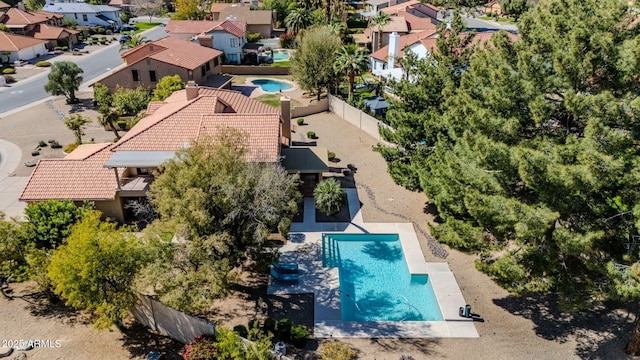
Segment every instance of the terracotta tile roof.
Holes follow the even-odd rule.
[[[212,13],[218,13],[222,10],[228,7],[232,6],[232,3],[215,3],[215,2],[211,4],[210,11]]]
[[[356,44],[364,44],[371,43],[371,41],[370,37],[365,34],[352,34],[353,39]]]
[[[239,6],[234,6],[228,7],[220,11],[219,19],[223,20],[231,16],[235,16],[238,21],[243,21],[250,25],[266,25],[264,24],[272,25],[272,10],[251,10],[249,6]]]
[[[404,11],[399,11],[397,14],[398,17],[404,18],[410,31],[412,32],[417,31],[436,31],[437,27],[440,23],[438,20],[428,17],[419,17],[411,13]]]
[[[406,47],[411,45],[423,39],[436,36],[436,31],[423,31],[421,32],[408,34],[399,37],[399,57],[403,57],[404,50]],[[387,45],[372,53],[369,57],[382,61],[386,61],[388,57],[389,46]]]
[[[113,169],[104,168],[103,164],[113,155],[110,150],[112,143],[81,145],[64,159],[46,159],[40,160],[31,175],[20,197],[21,201],[30,201],[54,199],[89,200],[115,199],[117,183]],[[125,169],[121,169],[119,176],[123,173]]]
[[[7,8],[12,6],[2,1],[0,1],[0,8]]]
[[[33,12],[22,10],[15,8],[11,8],[4,13],[7,17],[4,22],[6,26],[24,26],[32,24],[44,23],[48,21],[53,18],[59,18],[64,16],[44,11]]]
[[[147,117],[148,116],[152,114],[158,109],[166,103],[162,101],[151,101],[148,105],[145,113]]]
[[[15,35],[0,31],[0,51],[11,51],[9,52],[17,51],[38,45],[46,43],[46,41],[20,35]]]
[[[220,21],[198,20],[170,20],[166,26],[165,31],[170,34],[191,34],[195,35],[215,31],[225,31],[238,37],[242,37],[246,31],[246,23],[243,21],[232,21],[224,19]]]
[[[141,46],[126,52],[121,55],[126,61],[129,66],[148,58],[186,69],[193,70],[201,66],[205,63],[221,55],[222,51],[202,46],[192,42],[168,36],[150,43],[145,44]]]
[[[383,28],[383,32],[398,32],[407,33],[409,30],[406,20],[404,18],[397,16],[391,16],[390,22],[386,24]],[[377,27],[375,27],[375,31],[377,31]]]
[[[271,119],[276,118],[275,132],[279,133],[279,109],[263,104],[234,91],[201,87],[197,98],[187,101],[185,90],[177,91],[164,101],[163,105],[156,108],[152,114],[144,118],[135,126],[114,146],[113,151],[123,150],[138,151],[173,151],[183,148],[184,143],[195,140],[199,137],[204,117],[224,112],[227,117],[223,118],[233,122],[235,116],[244,119],[250,118],[260,123],[257,119],[262,117]],[[280,137],[276,134],[274,141],[277,145]],[[249,142],[249,148],[255,145]]]
[[[412,0],[398,4],[381,9],[381,11],[391,15],[396,13],[400,11],[404,11],[406,9],[410,9],[410,10],[419,12],[427,16],[428,9],[435,12],[442,10],[438,7],[428,3],[422,3],[417,0]]]
[[[381,11],[388,14],[395,14],[396,12],[400,10],[404,10],[406,8],[420,3],[420,1],[418,0],[412,0],[394,5],[389,6],[379,10]]]
[[[243,21],[233,21],[225,20],[221,25],[213,29],[218,31],[222,30],[227,32],[237,37],[244,37],[246,30],[246,23]]]
[[[43,24],[39,24],[37,30],[33,33],[33,37],[37,39],[45,39],[47,40],[60,39],[62,34],[66,33],[71,35],[80,33],[80,31],[65,28]]]
[[[222,129],[229,128],[234,128],[239,130],[244,133],[249,152],[247,158],[248,161],[266,162],[274,162],[278,161],[280,140],[280,122],[279,115],[275,114],[215,114],[213,115],[204,115],[200,124],[199,139],[204,135],[216,136]]]

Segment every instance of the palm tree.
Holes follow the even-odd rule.
[[[291,34],[298,34],[302,30],[308,27],[311,23],[311,19],[309,15],[309,12],[302,9],[294,9],[289,13],[285,19],[285,25],[287,28],[287,32]]]
[[[109,126],[114,133],[115,137],[118,139],[120,138],[119,134],[115,125],[115,123],[119,118],[121,114],[118,110],[114,109],[107,105],[101,105],[98,111],[102,115],[98,119],[99,124],[104,127]]]
[[[377,26],[378,34],[378,46],[375,50],[381,49],[382,45],[382,38],[383,30],[384,26],[390,22],[391,20],[390,15],[381,11],[377,14],[377,15],[370,18],[370,20],[372,24]]]
[[[133,34],[128,40],[123,43],[120,49],[121,50],[127,49],[131,49],[141,45],[149,41],[144,37],[138,34]]]
[[[367,52],[362,48],[357,47],[355,44],[348,44],[341,47],[334,63],[334,70],[338,73],[346,74],[349,88],[348,91],[348,100],[352,100],[353,96],[353,89],[356,76],[368,69],[368,59]]]

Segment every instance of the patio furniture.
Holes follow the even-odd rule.
[[[278,281],[287,282],[297,282],[299,278],[299,274],[281,273],[277,272],[274,268],[271,268],[270,273],[271,277]]]
[[[296,274],[299,272],[299,268],[297,263],[281,263],[273,262],[272,265],[273,267],[277,272],[282,274],[287,273],[292,274]]]

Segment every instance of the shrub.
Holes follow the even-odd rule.
[[[248,332],[247,328],[243,325],[238,325],[233,328],[233,331],[240,336],[244,338],[247,338],[248,336]]]
[[[217,355],[215,349],[217,348],[215,338],[212,336],[207,335],[203,336],[200,336],[194,339],[192,343],[185,345],[185,349],[184,358],[186,360],[197,359],[201,360],[216,359]]]
[[[278,321],[277,326],[277,331],[279,339],[285,341],[289,341],[291,338],[292,323],[290,319],[286,318],[283,318]]]
[[[303,348],[305,345],[307,341],[307,336],[308,332],[307,332],[306,328],[300,325],[295,325],[291,330],[291,340],[292,344],[298,348]]]
[[[332,215],[338,213],[345,201],[345,191],[341,187],[339,182],[332,178],[323,181],[319,183],[314,191],[314,196],[317,209],[328,215]]]
[[[125,120],[118,120],[117,123],[118,127],[122,130],[126,130],[127,125],[127,121]]]
[[[47,147],[48,145],[48,143],[43,140],[40,140],[38,144],[39,147]]]
[[[330,151],[328,151],[328,160],[330,161],[334,161],[336,157],[335,153]]]
[[[276,320],[272,318],[266,318],[264,322],[264,331],[266,332],[270,332],[275,334],[276,322]]]
[[[62,46],[61,49],[63,51],[67,51],[69,49],[68,46]]]
[[[112,104],[122,115],[136,115],[146,108],[151,98],[149,90],[141,86],[135,89],[131,89],[123,88],[118,85],[115,91],[112,95]]]
[[[304,118],[298,118],[297,120],[297,124],[300,126],[304,124]]]
[[[105,31],[106,36],[107,35],[111,35],[113,34],[112,30],[109,29]]]
[[[279,233],[282,237],[286,239],[289,233],[292,221],[291,219],[284,217],[286,218],[282,218],[278,225],[278,229]]]
[[[356,359],[357,353],[347,345],[339,342],[333,342],[322,345],[320,351],[321,360],[351,360]]]
[[[78,145],[79,144],[73,143],[69,144],[64,147],[64,152],[66,153],[70,153],[76,149]]]
[[[4,75],[6,83],[8,84],[16,82],[15,78],[13,76],[9,75]]]
[[[104,44],[102,45],[106,44],[106,39],[101,39],[99,40],[100,44]]]
[[[284,34],[280,35],[280,43],[281,47],[289,49],[294,47],[295,36],[292,34]]]
[[[247,40],[247,42],[252,43],[259,41],[262,37],[260,33],[251,33],[247,32],[246,36]]]
[[[50,67],[51,65],[51,63],[46,61],[40,61],[35,64],[36,67]]]
[[[6,75],[9,74],[15,74],[15,72],[16,72],[14,68],[7,68],[3,69],[2,73]]]
[[[40,155],[40,151],[36,150],[34,151],[32,151],[31,154],[32,156],[36,156]]]
[[[55,46],[54,49],[54,51],[58,51],[63,49],[59,46]]]
[[[254,319],[249,320],[248,324],[248,328],[250,329],[259,328],[260,323],[259,320],[254,318]]]
[[[316,137],[316,136],[315,132],[311,131],[308,131],[307,133],[307,137],[310,139],[315,139]]]
[[[62,148],[62,144],[61,146],[56,140],[52,140],[51,142],[50,140],[50,147],[53,149],[57,149]]]

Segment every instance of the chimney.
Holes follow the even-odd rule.
[[[198,97],[198,85],[194,82],[196,81],[188,81],[185,90],[186,88],[186,97],[188,101],[194,99]]]
[[[212,48],[213,48],[213,36],[204,34],[199,34],[201,35],[198,35],[197,39],[200,45],[205,47]]]
[[[25,6],[23,2],[20,2],[16,5],[17,9],[18,9],[22,11],[26,11]]]
[[[281,108],[282,130],[282,136],[287,139],[287,143],[291,141],[291,117],[290,98],[286,96],[282,96],[280,99]]]
[[[399,55],[399,40],[400,36],[397,32],[393,32],[389,37],[389,43],[388,47],[389,51],[388,54],[387,69],[393,69],[395,65],[395,61],[396,61]]]

